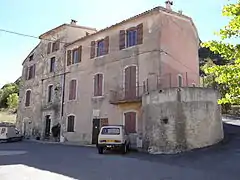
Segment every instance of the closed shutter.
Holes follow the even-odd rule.
[[[55,46],[55,51],[59,50],[60,48],[60,40],[57,40]]]
[[[131,97],[131,83],[130,85],[131,81],[131,68],[130,67],[132,66],[130,66],[126,68],[125,71],[125,90],[124,88],[125,92],[125,98],[128,99]]]
[[[68,118],[67,131],[68,132],[74,132],[74,126],[75,116],[69,116]]]
[[[104,42],[104,46],[105,50],[104,48],[104,54],[108,54],[109,52],[109,36],[108,36],[106,37],[105,37]]]
[[[97,75],[94,75],[94,96],[98,96],[98,79]]]
[[[47,46],[47,54],[50,54],[51,50],[51,42],[49,42]]]
[[[137,44],[142,44],[143,42],[143,23],[142,23],[138,25],[137,28]]]
[[[71,65],[71,50],[67,50],[67,66]]]
[[[72,88],[73,86],[73,95],[72,96],[73,100],[76,99],[76,90],[77,92],[76,85],[76,80],[72,80],[74,81],[71,83],[73,83]]]
[[[120,30],[119,35],[119,49],[121,50],[125,48],[125,30]]]
[[[79,46],[78,49],[78,62],[81,62],[82,52],[82,46]]]
[[[92,41],[91,44],[90,57],[91,59],[95,57],[95,48],[96,50],[95,45],[96,44],[95,41]]]
[[[69,100],[73,100],[76,99],[76,80],[71,80],[69,86]]]
[[[125,123],[126,131],[129,133],[136,133],[136,113],[134,112],[129,112],[124,114],[125,116]]]

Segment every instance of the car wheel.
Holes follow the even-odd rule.
[[[130,143],[128,143],[127,148],[128,151],[130,151],[131,147]]]
[[[98,152],[99,154],[103,154],[103,148],[102,147],[98,147]]]
[[[122,147],[122,154],[126,154],[127,152],[127,147],[126,142]]]

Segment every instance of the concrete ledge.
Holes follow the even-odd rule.
[[[40,140],[30,139],[24,139],[23,141],[27,142],[31,142],[43,144],[49,144],[64,145],[72,146],[87,147],[96,148],[96,145],[91,145],[83,144],[76,142],[62,142],[64,143],[60,142],[44,141]]]

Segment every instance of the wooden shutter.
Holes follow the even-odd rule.
[[[82,46],[79,46],[78,49],[78,62],[81,62],[82,52]]]
[[[131,90],[130,92],[131,88],[131,83],[130,85],[131,81],[130,83],[131,77],[131,71],[130,67],[126,67],[128,68],[125,68],[125,90],[124,88],[125,94],[125,98],[127,99],[131,97]]]
[[[60,40],[58,40],[54,43],[56,43],[55,46],[55,51],[59,50],[60,48]]]
[[[50,54],[51,50],[51,42],[49,42],[47,46],[47,54]]]
[[[69,86],[69,100],[73,100],[74,98],[74,80],[71,80]]]
[[[96,45],[95,41],[91,41],[91,45],[90,56],[91,59],[95,57],[95,48],[96,50],[95,45]]]
[[[26,67],[25,66],[24,73],[24,79],[27,80],[28,80],[28,69],[30,68]]]
[[[129,112],[124,114],[125,116],[125,126],[128,133],[136,133],[136,113],[134,112]]]
[[[73,83],[72,88],[73,86],[73,97],[72,95],[74,101],[75,98],[76,100],[76,90],[77,92],[76,85],[76,80],[73,80],[72,83]]]
[[[98,79],[97,75],[98,74],[94,75],[94,96],[98,96]]]
[[[98,96],[102,96],[102,95],[103,91],[102,93],[103,81],[103,74],[98,74]]]
[[[121,50],[125,48],[125,30],[120,30],[119,35],[119,49]]]
[[[67,66],[71,65],[71,50],[67,50]]]
[[[136,66],[131,66],[130,69],[130,96],[131,98],[135,98],[136,96],[136,87],[137,89],[136,84]]]
[[[104,54],[108,54],[109,52],[109,36],[106,36],[104,40],[104,46],[105,50],[104,48]]]
[[[143,23],[142,23],[138,25],[137,28],[137,44],[142,44],[143,42]]]
[[[74,126],[75,116],[69,116],[68,118],[67,131],[68,132],[74,132]]]
[[[32,75],[33,79],[35,77],[36,69],[36,64],[34,64],[33,67],[33,77]]]

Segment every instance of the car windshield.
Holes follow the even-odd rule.
[[[114,127],[105,127],[107,128],[103,128],[101,134],[112,135],[119,135],[120,133],[120,128]]]

